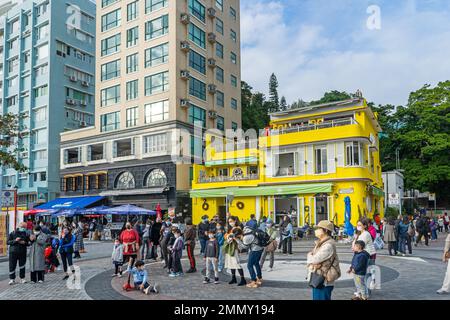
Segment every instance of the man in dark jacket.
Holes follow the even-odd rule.
[[[202,218],[202,222],[198,225],[198,236],[201,247],[200,254],[203,255],[205,251],[206,243],[208,240],[208,232],[210,229],[209,217],[206,215],[205,214]]]
[[[23,222],[20,224],[18,229],[10,233],[7,243],[9,246],[9,277],[10,279],[9,284],[11,285],[15,283],[16,274],[15,272],[18,262],[19,264],[19,275],[22,283],[26,283],[25,276],[25,272],[27,252],[27,248],[30,244],[30,240],[29,235],[27,231],[27,224]]]
[[[194,225],[192,223],[192,219],[187,217],[185,221],[186,225],[186,229],[184,235],[185,243],[186,245],[186,249],[190,263],[190,269],[185,273],[193,273],[197,271],[196,268],[196,263],[194,255],[195,244],[196,238],[196,229]]]
[[[416,225],[416,230],[418,233],[417,239],[415,245],[416,247],[421,241],[422,237],[426,238],[425,239],[425,245],[428,246],[429,244],[429,234],[431,233],[431,229],[429,225],[429,218],[425,216],[422,216],[417,220]]]
[[[157,217],[156,222],[152,224],[150,234],[151,246],[151,250],[150,259],[156,260],[158,257],[157,249],[160,244],[161,232],[162,225],[161,218]]]

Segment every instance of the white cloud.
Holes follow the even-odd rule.
[[[269,2],[260,0],[242,1],[242,23],[241,27],[243,47],[242,56],[243,79],[257,90],[267,93],[268,81],[271,73],[276,72],[280,85],[280,94],[286,96],[289,103],[299,98],[306,100],[318,99],[326,91],[337,89],[353,92],[360,88],[368,99],[377,103],[405,104],[411,91],[418,89],[427,82],[433,84],[450,78],[450,28],[447,27],[450,13],[413,10],[409,6],[399,7],[397,12],[388,14],[382,10],[382,29],[378,31],[370,31],[365,26],[366,12],[362,11],[360,16],[355,16],[353,32],[343,39],[330,36],[334,30],[325,30],[319,21],[314,23],[298,21],[286,25],[284,15],[288,9],[278,0]]]

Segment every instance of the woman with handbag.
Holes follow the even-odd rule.
[[[262,269],[266,259],[268,253],[270,256],[270,263],[269,268],[265,271],[269,272],[273,271],[274,261],[274,255],[275,251],[277,248],[277,243],[276,238],[278,237],[278,233],[274,226],[273,222],[269,217],[266,222],[266,232],[269,236],[271,241],[269,245],[265,247],[260,261],[261,270]]]
[[[237,270],[239,274],[241,279],[238,286],[243,286],[247,284],[244,276],[244,272],[240,262],[239,251],[238,243],[236,239],[238,237],[242,237],[242,231],[241,227],[238,217],[230,216],[228,220],[229,227],[227,232],[224,237],[225,241],[223,248],[225,255],[225,267],[231,271],[232,277],[231,281],[228,283],[231,285],[237,283],[236,270]]]
[[[313,300],[331,300],[332,292],[334,288],[334,282],[341,276],[341,272],[339,264],[339,259],[337,255],[336,243],[331,236],[334,229],[333,223],[326,221],[320,221],[315,230],[315,236],[319,239],[315,243],[314,249],[308,253],[307,257],[308,279],[309,285],[312,289]]]
[[[437,291],[438,294],[446,294],[450,293],[450,242],[450,235],[448,235],[445,242],[445,245],[443,257],[443,262],[448,264],[447,265],[447,269],[442,288]]]

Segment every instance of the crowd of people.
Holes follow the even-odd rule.
[[[161,261],[170,278],[184,277],[184,273],[181,259],[185,250],[189,261],[189,268],[186,273],[197,273],[199,264],[205,272],[203,284],[220,284],[219,274],[226,269],[232,274],[228,285],[246,286],[252,290],[263,286],[263,267],[268,258],[270,264],[264,272],[273,272],[276,250],[285,255],[292,254],[292,242],[294,235],[293,224],[288,214],[276,226],[272,219],[263,217],[259,222],[253,214],[248,222],[242,223],[238,217],[227,215],[226,221],[222,221],[217,214],[211,219],[205,214],[198,225],[194,225],[189,217],[182,224],[174,223],[171,217],[141,220],[135,222],[127,221],[113,244],[111,259],[114,269],[113,277],[122,277],[124,271],[123,266],[127,264],[127,271],[133,279],[134,288],[147,294],[160,292],[158,284],[150,285],[150,277],[145,267],[145,260]],[[412,254],[413,243],[416,247],[424,241],[425,245],[429,246],[429,239],[436,240],[440,232],[445,233],[449,231],[449,220],[446,213],[435,219],[422,215],[381,219],[377,214],[373,220],[363,217],[358,221],[352,243],[353,258],[348,273],[353,276],[356,291],[351,300],[368,300],[375,285],[374,269],[370,267],[376,265],[377,253],[384,247],[379,243],[386,244],[389,255]],[[26,222],[20,224],[18,229],[12,232],[8,237],[10,273],[10,284],[15,284],[17,264],[19,268],[20,282],[25,283],[25,267],[27,260],[27,247],[31,282],[42,283],[46,272],[54,271],[62,261],[65,281],[74,273],[73,258],[80,258],[80,253],[85,252],[83,236],[87,227],[89,231],[89,240],[93,238],[91,233],[98,231],[98,221],[92,220],[87,226],[82,222],[75,223],[66,220],[59,225],[57,236],[51,235],[54,227],[46,225],[43,221],[33,224]],[[321,221],[314,227],[314,234],[317,240],[313,248],[307,255],[307,267],[308,281],[314,300],[331,300],[335,281],[341,277],[340,263],[336,247],[337,234],[335,225],[328,221]],[[450,270],[447,270],[443,286],[437,293],[448,293],[450,289]],[[443,261],[448,262],[450,246],[450,236],[448,234],[444,251]],[[195,249],[198,240],[201,262],[196,260]],[[247,255],[246,265],[241,261],[243,254]],[[244,277],[244,268],[248,269],[249,279]]]

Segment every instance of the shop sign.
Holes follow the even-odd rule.
[[[339,189],[339,194],[353,194],[354,192],[354,188],[346,188],[342,189]]]
[[[1,206],[4,207],[14,207],[14,192],[10,191],[1,191]]]
[[[0,256],[6,256],[7,252],[7,219],[6,215],[0,215]]]
[[[389,194],[389,205],[399,205],[400,203],[400,198],[398,193],[392,193],[394,194]]]

